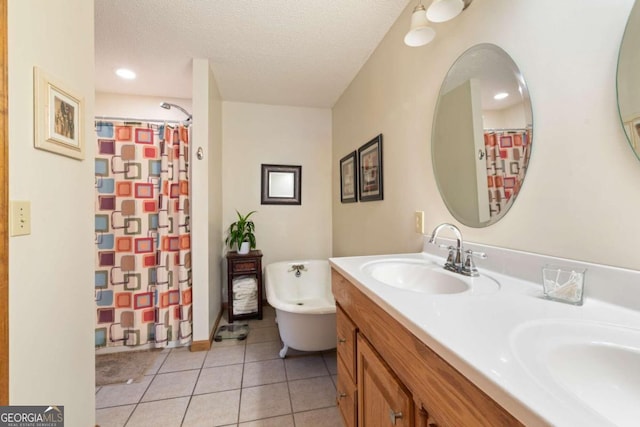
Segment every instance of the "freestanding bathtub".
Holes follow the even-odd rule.
[[[331,278],[329,262],[325,260],[303,260],[299,261],[287,261],[268,264],[265,270],[265,286],[267,301],[276,309],[276,319],[282,341],[284,345],[279,354],[281,358],[285,357],[289,348],[304,351],[319,351],[332,349],[336,347],[336,310],[335,301],[331,292]]]

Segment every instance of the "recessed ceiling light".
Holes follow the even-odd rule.
[[[500,92],[502,93],[497,93],[494,97],[495,100],[501,100],[506,98],[510,95],[509,94],[505,92]]]
[[[131,80],[136,78],[136,73],[133,71],[128,69],[122,68],[118,68],[115,72],[118,76],[124,79]]]

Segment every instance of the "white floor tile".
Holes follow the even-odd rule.
[[[180,427],[190,398],[188,397],[181,397],[183,398],[170,399],[139,404],[134,411],[129,421],[126,425],[128,427]]]
[[[251,387],[255,386],[282,382],[286,381],[284,364],[282,359],[274,359],[265,361],[246,363],[244,366],[244,372],[243,376],[242,387]]]
[[[200,371],[198,370],[193,370],[189,371],[183,371],[156,375],[150,385],[143,397],[141,402],[146,402],[187,396],[191,396],[194,390]]]
[[[136,406],[137,405],[126,405],[124,406],[118,406],[109,408],[99,409],[96,410],[96,425],[103,427],[124,427],[128,419]]]
[[[343,427],[342,418],[337,407],[331,407],[303,412],[299,412],[294,414],[295,423],[296,427]]]
[[[141,381],[128,384],[119,384],[102,386],[96,395],[96,409],[138,403],[149,386],[153,377],[149,376],[147,377],[143,377]]]
[[[240,364],[244,362],[245,354],[245,346],[218,346],[209,350],[204,361],[203,367],[205,368],[217,366],[222,366],[236,364]]]
[[[193,396],[189,404],[182,427],[224,426],[237,423],[238,419],[240,399],[240,389],[236,390]]]
[[[291,413],[291,406],[287,382],[272,384],[242,389],[240,408],[240,422],[259,420],[259,419],[289,414]]]
[[[203,351],[197,352],[192,352],[186,347],[182,347],[180,348],[172,349],[171,351],[162,364],[158,372],[163,373],[199,369],[202,367],[205,358],[208,353]]]
[[[286,358],[285,363],[287,378],[290,381],[295,380],[330,375],[323,358],[319,353],[315,355],[309,355]]]
[[[240,389],[242,384],[243,368],[242,364],[208,368],[202,369],[193,394],[202,394],[236,389]]]
[[[306,411],[309,410],[330,407],[335,405],[336,393],[335,385],[329,376],[298,380],[289,382],[289,387],[291,395],[291,401],[294,412]]]

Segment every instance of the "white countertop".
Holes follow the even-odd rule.
[[[405,259],[431,261],[444,265],[444,257],[423,252],[419,253],[355,257],[330,258],[331,265],[426,344],[513,415],[527,425],[551,424],[555,426],[592,426],[615,425],[558,384],[540,380],[519,362],[511,344],[518,325],[547,319],[583,322],[598,322],[640,330],[640,312],[587,296],[582,307],[542,299],[542,284],[480,268],[480,273],[499,281],[500,289],[494,292],[475,294],[471,292],[442,295],[430,295],[394,288],[376,280],[362,270],[362,266],[371,261],[389,259]],[[634,292],[640,293],[640,283],[636,282]],[[636,418],[629,421],[629,425],[639,425]]]

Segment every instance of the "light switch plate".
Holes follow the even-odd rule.
[[[10,227],[10,236],[30,235],[31,231],[31,224],[30,201],[19,201],[15,200],[10,202],[10,213],[9,217]]]
[[[424,211],[416,211],[414,215],[415,231],[415,232],[420,234],[424,234]]]

